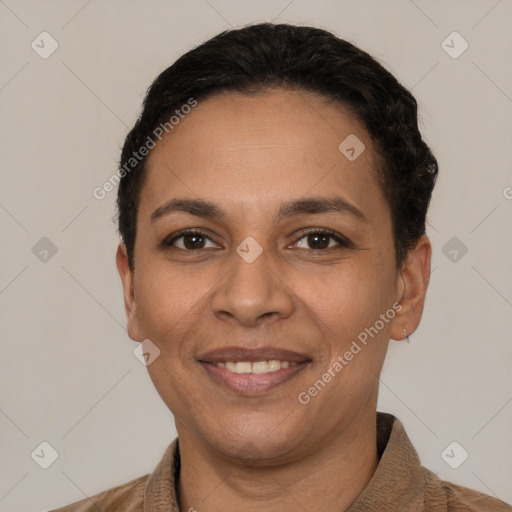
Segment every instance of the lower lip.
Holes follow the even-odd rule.
[[[261,374],[249,373],[236,373],[210,363],[200,362],[201,365],[209,375],[217,382],[238,393],[247,394],[256,394],[265,392],[291,379],[307,367],[308,362],[298,363],[295,367],[282,368],[276,371]]]

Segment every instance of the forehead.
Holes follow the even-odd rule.
[[[368,203],[382,198],[376,178],[377,159],[370,139],[363,126],[347,108],[311,93],[300,91],[271,90],[251,96],[234,93],[217,95],[201,102],[174,127],[151,152],[146,163],[147,175],[141,199],[141,209],[147,203],[158,206],[171,199],[172,195],[208,198],[238,208],[240,214],[246,215],[244,204],[265,209],[272,207],[272,203],[313,195],[326,195],[341,192],[354,202]],[[345,139],[361,154],[351,160],[339,148]]]

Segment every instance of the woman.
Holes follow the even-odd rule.
[[[120,160],[118,204],[121,241],[117,254],[131,339],[142,342],[142,354],[155,387],[174,416],[179,439],[170,444],[155,472],[60,510],[190,510],[445,511],[511,511],[512,507],[499,500],[440,479],[422,466],[398,418],[376,411],[379,377],[390,339],[404,340],[415,331],[421,319],[430,273],[431,245],[425,233],[425,219],[437,173],[437,163],[418,130],[416,100],[394,77],[365,52],[321,29],[283,25],[261,24],[224,32],[184,55],[158,77],[148,91],[141,116],[126,139]]]

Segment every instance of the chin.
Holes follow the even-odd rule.
[[[290,454],[301,444],[304,428],[299,428],[295,431],[291,426],[279,425],[283,428],[276,428],[274,423],[259,424],[259,428],[248,428],[246,416],[246,422],[241,429],[233,428],[233,424],[222,432],[218,428],[210,435],[205,435],[206,442],[216,451],[226,457],[253,464],[260,462],[269,464],[276,463],[289,458]]]

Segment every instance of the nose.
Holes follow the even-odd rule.
[[[277,268],[271,268],[271,259],[264,250],[256,259],[250,263],[244,260],[238,253],[234,252],[232,257],[233,261],[231,269],[222,281],[216,291],[212,301],[213,312],[219,319],[235,321],[247,327],[257,325],[267,318],[266,322],[289,317],[295,309],[294,293]]]

